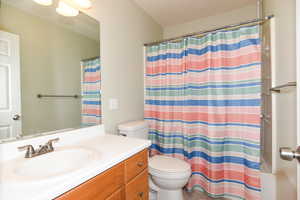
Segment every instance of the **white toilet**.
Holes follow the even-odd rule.
[[[182,188],[185,186],[188,180],[191,175],[191,169],[190,165],[186,162],[182,160],[173,157],[157,155],[149,158],[149,185],[151,190],[155,191],[156,197],[153,197],[153,193],[150,194],[150,200],[154,199],[159,200],[183,200]],[[144,139],[148,139],[148,124],[144,121],[134,121],[118,125],[119,134],[124,136]]]

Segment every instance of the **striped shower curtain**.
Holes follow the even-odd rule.
[[[101,124],[101,76],[100,69],[101,71],[100,62],[100,58],[96,58],[94,59],[85,61],[81,61],[82,80],[81,81],[81,93],[82,97],[81,104],[81,125],[84,126],[89,126]]]
[[[147,48],[146,82],[145,117],[150,127],[149,137],[152,141],[151,154],[163,154],[183,159],[191,164],[192,175],[187,185],[187,190],[199,190],[214,198],[224,197],[231,199],[244,199],[255,200],[260,199],[260,128],[261,56],[259,32],[259,26],[248,26],[229,31],[222,31],[213,33],[200,37],[189,37],[180,42],[164,43]]]

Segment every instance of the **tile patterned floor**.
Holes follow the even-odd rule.
[[[213,199],[207,196],[203,193],[197,191],[191,192],[184,191],[184,200],[209,200]]]
[[[198,191],[188,192],[184,190],[183,194],[184,198],[184,200],[227,200],[229,199],[222,198],[216,199],[209,197],[205,194],[201,192]],[[154,195],[153,197],[152,194],[149,199],[150,200],[154,200],[156,199]]]
[[[209,197],[203,193],[197,191],[191,192],[184,191],[184,200],[225,200],[224,198],[218,199],[214,199],[210,197]]]

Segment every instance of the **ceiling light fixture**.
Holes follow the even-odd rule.
[[[68,17],[70,17],[77,16],[79,13],[80,12],[76,9],[72,7],[63,1],[59,1],[58,7],[56,8],[56,12],[60,14],[61,15]]]
[[[83,9],[87,9],[91,8],[92,4],[90,0],[73,0],[73,2],[81,8]]]
[[[37,3],[45,6],[49,6],[52,5],[52,0],[32,0]]]

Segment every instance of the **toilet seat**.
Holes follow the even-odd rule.
[[[158,176],[162,178],[171,179],[179,179],[187,177],[189,177],[191,173],[191,168],[189,164],[188,163],[177,158],[167,156],[157,155],[150,158],[149,159],[149,173],[154,176]]]

